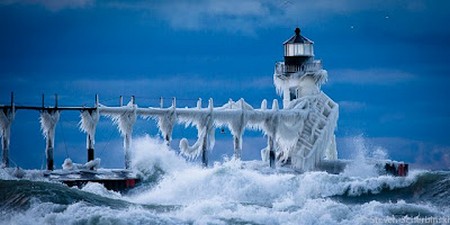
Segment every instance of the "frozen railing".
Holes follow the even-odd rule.
[[[271,110],[267,106],[267,101],[263,100],[259,109],[255,109],[242,99],[235,102],[230,99],[229,102],[219,107],[214,107],[213,99],[209,99],[207,107],[203,107],[201,98],[197,102],[196,108],[176,108],[176,98],[173,97],[171,107],[163,108],[162,98],[160,107],[138,107],[133,96],[127,105],[112,107],[100,104],[97,95],[94,107],[59,107],[55,96],[55,107],[35,106],[15,106],[12,94],[11,105],[0,105],[0,123],[4,166],[8,166],[9,134],[12,121],[16,110],[23,109],[40,110],[41,127],[46,141],[47,170],[53,170],[53,155],[55,126],[59,119],[61,111],[70,110],[81,110],[80,129],[87,134],[88,160],[93,160],[93,152],[95,141],[95,132],[100,115],[110,118],[117,126],[123,139],[123,145],[125,156],[125,167],[130,168],[130,150],[133,129],[137,116],[155,120],[166,143],[171,143],[173,127],[177,124],[183,124],[197,127],[197,141],[191,146],[184,137],[179,144],[181,153],[190,158],[201,157],[203,165],[207,167],[208,161],[207,153],[214,147],[214,132],[217,127],[227,127],[233,136],[234,150],[234,157],[239,159],[242,151],[242,139],[245,129],[261,130],[268,139],[268,144],[264,151],[271,167],[275,166],[276,160],[285,162],[291,157],[301,154],[302,161],[292,160],[295,164],[293,166],[302,170],[308,170],[325,156],[324,149],[314,153],[319,145],[317,140],[328,142],[320,144],[321,148],[329,147],[330,138],[336,125],[337,115],[337,105],[322,92],[319,94],[298,99],[289,108],[279,109],[277,99],[273,100]],[[300,147],[301,153],[295,149],[305,140],[310,140],[306,150]],[[305,160],[312,160],[315,162],[305,162]]]
[[[302,64],[304,65],[287,65],[286,66],[284,62],[277,62],[275,66],[275,70],[277,74],[294,73],[298,73],[313,72],[318,71],[322,69],[322,64],[320,60],[314,60],[313,62]]]

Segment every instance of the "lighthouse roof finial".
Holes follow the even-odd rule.
[[[301,35],[300,36],[301,31],[300,28],[297,27],[295,30],[295,35],[294,35],[287,40],[283,43],[284,45],[287,44],[313,44],[314,42],[307,38]]]

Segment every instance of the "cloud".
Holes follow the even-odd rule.
[[[343,16],[347,18],[350,14],[355,14],[371,12],[379,12],[383,13],[400,12],[415,13],[428,11],[431,6],[429,2],[418,0],[404,2],[390,1],[366,1],[344,0],[340,1],[322,0],[307,0],[297,1],[275,0],[230,0],[226,1],[218,0],[203,0],[181,1],[177,0],[157,1],[138,1],[127,2],[123,1],[108,2],[106,4],[112,7],[123,9],[131,9],[150,12],[149,14],[155,15],[169,23],[173,28],[191,30],[224,30],[228,32],[234,32],[248,34],[253,34],[259,29],[276,26],[289,26],[300,23],[301,26],[316,25],[322,25],[326,20],[331,20],[337,16]],[[385,20],[385,14],[380,19]]]
[[[30,5],[40,5],[51,11],[58,11],[69,8],[83,8],[91,6],[94,4],[95,0],[7,0],[0,3],[0,4],[7,5],[17,4]]]
[[[226,1],[216,0],[195,0],[191,1],[174,1],[148,2],[142,1],[124,2],[118,1],[107,4],[112,7],[124,9],[144,10],[156,13],[158,17],[169,23],[173,28],[191,30],[220,30],[253,35],[256,30],[272,26],[283,26],[286,24],[291,24],[295,21],[302,21],[302,25],[306,24],[316,19],[321,15],[331,16],[336,12],[340,12],[344,9],[351,10],[355,9],[352,7],[347,7],[340,4],[333,4],[333,1],[314,1],[310,0],[299,3],[297,2],[281,0],[230,0]],[[315,13],[318,11],[328,12],[326,13]]]
[[[269,24],[274,24],[273,17],[282,13],[280,1],[236,0],[223,1],[219,0],[204,0],[178,1],[138,1],[126,2],[122,1],[108,2],[108,6],[114,8],[147,12],[152,16],[167,22],[170,26],[176,29],[193,30],[215,30],[213,31],[223,30],[229,32],[234,32],[248,34],[253,34],[257,28],[261,28]]]
[[[270,27],[291,27],[295,24],[302,26],[322,26],[338,17],[343,17],[347,21],[354,21],[351,16],[364,14],[363,18],[359,16],[355,24],[348,24],[354,26],[372,24],[379,24],[375,27],[370,26],[366,29],[373,30],[373,29],[382,30],[387,29],[399,33],[407,33],[425,30],[442,30],[439,21],[448,20],[445,3],[441,3],[442,7],[429,1],[422,0],[400,1],[366,1],[344,0],[340,1],[322,0],[304,0],[300,1],[278,0],[194,0],[190,1],[170,0],[163,0],[148,1],[142,0],[124,1],[120,0],[112,1],[80,0],[5,0],[0,3],[4,5],[16,4],[33,5],[41,5],[51,11],[57,11],[69,8],[87,8],[93,6],[104,8],[111,8],[123,10],[133,10],[143,14],[142,18],[159,19],[165,21],[174,29],[195,30],[206,30],[221,31],[251,35],[255,35],[258,30]],[[392,26],[386,26],[385,17],[403,20],[403,27],[396,24]],[[416,23],[409,23],[409,16],[404,15],[420,16],[421,20],[415,21],[422,25],[420,29],[416,29]],[[381,23],[373,23],[373,13],[381,13]]]
[[[367,107],[367,104],[363,102],[353,101],[340,101],[338,102],[340,110],[344,110],[350,112],[355,112],[360,111]]]
[[[360,85],[379,85],[386,86],[395,85],[399,83],[406,82],[414,81],[417,77],[410,73],[403,71],[399,70],[379,69],[356,70],[354,69],[343,69],[339,70],[332,70],[328,73],[333,75],[333,79],[330,80],[329,85],[342,83]]]
[[[251,0],[232,0],[230,1],[198,1],[194,4],[185,2],[174,2],[173,3],[161,5],[160,10],[162,17],[169,22],[172,27],[193,30],[197,30],[206,28],[216,30],[223,30],[246,33],[253,32],[255,27],[259,27],[257,22],[266,23],[267,21],[263,19],[273,11],[273,6],[264,2]]]

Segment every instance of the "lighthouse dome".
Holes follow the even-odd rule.
[[[301,32],[300,28],[297,27],[295,30],[295,34],[283,43],[284,47],[284,56],[286,57],[290,57],[303,56],[310,57],[314,56],[313,46],[314,42],[300,34]]]

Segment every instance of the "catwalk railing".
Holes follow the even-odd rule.
[[[314,61],[302,64],[303,65],[285,65],[285,62],[277,62],[275,65],[275,72],[279,74],[288,73],[298,73],[313,72],[317,71],[322,70],[322,64],[320,60],[314,60]]]
[[[47,170],[53,170],[54,165],[53,158],[55,128],[60,116],[60,111],[75,110],[81,111],[80,129],[88,135],[86,140],[88,161],[94,160],[95,131],[101,115],[110,118],[117,126],[123,139],[123,145],[125,157],[125,168],[130,168],[130,151],[133,127],[136,121],[137,116],[155,120],[165,142],[169,145],[172,139],[172,130],[177,123],[197,127],[197,141],[191,146],[186,139],[182,138],[179,144],[181,153],[189,158],[201,157],[203,166],[208,166],[208,153],[214,146],[214,132],[216,127],[228,127],[233,136],[234,150],[234,157],[238,159],[241,157],[242,145],[242,136],[246,129],[262,130],[268,139],[268,160],[271,167],[275,166],[275,153],[277,145],[286,145],[285,148],[293,147],[298,143],[293,141],[291,127],[299,120],[305,120],[309,114],[306,106],[295,107],[288,109],[279,109],[277,99],[273,100],[271,109],[267,109],[267,101],[263,100],[259,109],[255,109],[242,99],[235,102],[230,99],[229,102],[219,107],[214,107],[213,98],[209,99],[207,107],[203,107],[201,98],[197,102],[196,108],[176,108],[176,98],[172,99],[171,107],[163,108],[163,98],[159,107],[138,107],[133,96],[127,105],[123,105],[123,97],[119,107],[111,107],[101,104],[96,94],[94,107],[83,107],[59,106],[56,94],[54,107],[45,106],[43,99],[41,106],[27,106],[15,105],[13,93],[11,96],[11,103],[7,105],[0,105],[0,134],[2,138],[2,160],[4,168],[9,166],[9,150],[10,128],[17,110],[38,110],[40,114],[40,123],[46,142],[46,148]]]

